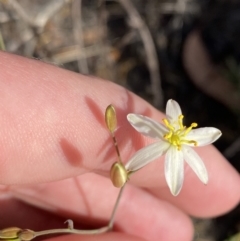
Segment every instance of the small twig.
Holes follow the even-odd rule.
[[[70,2],[70,0],[57,0],[53,1],[49,1],[48,5],[41,10],[36,16],[34,20],[36,26],[39,28],[43,29],[48,21],[52,17],[66,4]]]
[[[175,4],[175,8],[176,12],[182,15],[183,14],[186,12],[187,4],[187,0],[177,0],[177,2]]]
[[[35,28],[39,31],[37,32],[41,32],[44,27],[51,17],[54,16],[55,13],[61,9],[63,5],[70,1],[71,0],[57,0],[49,2],[49,3],[41,12],[36,15],[36,17],[30,16],[16,0],[9,0],[9,2],[13,9],[17,12],[18,16],[30,26]]]
[[[0,50],[5,50],[5,47],[4,40],[2,36],[2,35],[0,30]]]
[[[84,49],[83,33],[82,32],[82,1],[80,0],[73,0],[72,5],[72,11],[73,29],[75,41],[77,45],[76,47],[76,51],[82,52],[80,51]],[[83,50],[81,58],[78,58],[77,63],[78,61],[78,67],[80,72],[84,74],[89,74],[89,70],[88,65],[85,54],[85,53]]]
[[[177,14],[179,13],[179,9],[175,8],[177,7],[176,4],[170,3],[163,3],[160,5],[159,12],[161,14]],[[187,6],[187,8],[185,10],[186,13],[190,13],[195,14],[199,13],[200,9],[199,6],[195,5],[191,6]]]
[[[93,45],[80,50],[79,49],[78,50],[76,45],[71,46],[65,47],[59,49],[54,53],[52,54],[51,59],[47,58],[48,57],[41,59],[44,61],[49,62],[53,62],[58,65],[64,64],[69,62],[76,61],[81,58],[89,58],[101,55],[102,51],[106,52],[110,51],[109,49],[105,49],[101,48],[100,49],[98,45]]]
[[[134,6],[131,2],[130,0],[118,0],[119,2],[124,8],[128,14],[132,25],[134,28],[138,29],[140,35],[142,39],[146,53],[147,61],[146,61],[150,72],[152,92],[154,97],[154,106],[160,109],[164,108],[163,107],[163,94],[161,86],[161,82],[159,64],[153,39],[152,38],[151,34],[147,26]]]
[[[136,30],[132,30],[128,31],[117,43],[116,46],[118,48],[122,48],[134,41],[135,38],[136,40]]]
[[[107,38],[107,16],[106,5],[105,0],[98,0],[98,22],[97,26],[102,30],[102,33],[100,41],[98,41],[98,47],[102,50],[100,53],[101,62],[100,60],[97,67],[98,68],[102,68],[101,65],[103,65],[106,70],[108,70],[104,77],[106,76],[108,78],[113,81],[116,81],[116,72],[114,62],[111,58],[108,58],[109,54],[109,50],[111,50],[111,47]]]
[[[36,47],[37,41],[37,39],[38,35],[41,39],[41,35],[40,35],[43,31],[46,24],[49,20],[56,12],[60,10],[62,6],[70,1],[71,0],[57,0],[51,1],[45,6],[42,9],[36,16],[32,16],[15,0],[9,0],[10,5],[20,18],[21,19],[26,23],[26,28],[24,33],[22,33],[22,41],[17,44],[14,48],[16,50],[21,45],[24,43],[28,43],[28,44],[25,48],[24,54],[31,57]]]
[[[167,1],[160,3],[159,9],[158,9],[160,14],[179,14],[192,13],[194,14],[199,13],[200,9],[199,5],[195,2],[190,0],[178,0],[175,2],[171,2]]]
[[[36,24],[35,23],[34,21],[25,11],[19,3],[15,0],[9,0],[9,2],[13,9],[16,11],[20,18],[22,18],[22,20],[24,20],[29,26],[34,27],[38,27],[34,25]]]
[[[146,4],[146,8],[145,12],[146,16],[146,22],[148,26],[152,33],[154,33],[158,32],[159,22],[159,18],[158,9],[159,1],[148,1]]]
[[[37,27],[35,24],[34,19],[30,16],[26,12],[20,4],[15,0],[10,0],[8,1],[13,10],[16,12],[16,16],[22,20],[25,24],[25,28],[21,33],[20,39],[16,41],[14,46],[8,48],[9,51],[16,51],[19,47],[23,45],[23,44],[30,43],[29,46],[31,46],[33,50],[35,47],[36,41],[35,36],[36,38],[38,28]],[[30,48],[26,51],[27,52],[29,52],[24,54],[31,56],[32,52],[33,51],[28,51]]]

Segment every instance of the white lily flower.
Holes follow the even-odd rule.
[[[137,151],[133,157],[128,162],[125,167],[128,172],[134,172],[163,155],[166,154],[165,159],[165,177],[171,192],[174,196],[178,195],[183,185],[184,173],[184,159],[204,184],[207,184],[208,180],[208,173],[202,160],[196,152],[190,147],[203,146],[213,143],[222,135],[221,131],[213,127],[209,127],[194,129],[193,128],[197,127],[197,123],[192,123],[189,128],[183,125],[183,117],[179,104],[173,100],[168,100],[166,108],[166,117],[163,121],[164,125],[144,116],[135,114],[128,114],[127,118],[131,125],[139,132],[144,135],[158,140],[158,141]]]

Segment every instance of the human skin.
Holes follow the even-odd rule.
[[[116,135],[124,164],[139,149],[154,142],[135,131],[126,120],[127,113],[143,114],[161,122],[164,115],[136,95],[113,83],[95,78],[74,73],[37,60],[33,60],[1,52],[0,57],[0,189],[1,196],[0,228],[15,226],[37,230],[48,229],[56,226],[60,228],[67,227],[61,221],[71,218],[81,226],[83,222],[94,227],[99,227],[108,221],[119,190],[112,185],[109,178],[109,171],[112,165],[117,159],[112,140],[104,122],[104,113],[107,106],[112,103],[116,108],[118,123]],[[84,236],[72,235],[70,240],[92,241],[99,240],[122,240],[133,241],[137,240],[166,241],[191,241],[194,232],[189,215],[206,218],[216,216],[227,212],[240,202],[240,179],[239,175],[212,145],[195,149],[203,159],[209,174],[209,185],[203,185],[189,167],[185,164],[185,178],[182,191],[176,198],[171,195],[166,183],[164,175],[164,158],[160,158],[146,166],[132,176],[123,194],[116,216],[115,226],[112,232],[98,236]],[[50,238],[57,241],[69,240],[69,236],[63,236]]]

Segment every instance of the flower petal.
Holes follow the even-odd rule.
[[[166,154],[165,153],[169,147],[169,143],[160,141],[158,141],[143,148],[136,152],[127,163],[125,166],[126,170],[131,171],[136,171],[138,170],[149,163],[153,161],[164,154]]]
[[[137,131],[146,136],[153,138],[162,139],[163,141],[163,135],[167,133],[168,131],[168,129],[163,125],[157,122],[152,119],[145,116],[134,114],[129,114],[128,113],[127,118],[129,122]]]
[[[168,101],[166,107],[166,113],[167,117],[171,122],[175,122],[182,113],[181,109],[178,103],[175,101],[171,99],[169,100]]]
[[[212,127],[206,127],[204,128],[198,128],[190,131],[188,135],[187,133],[186,139],[189,140],[193,140],[197,142],[197,146],[204,146],[212,143],[216,141],[222,134],[220,130],[216,128]],[[192,144],[188,144],[192,146],[194,145]]]
[[[165,177],[168,185],[172,194],[172,195],[177,196],[179,193],[182,187],[184,176],[184,160],[182,151],[178,151],[176,147],[175,146],[171,146],[168,150],[166,154],[165,161]]]
[[[201,181],[205,184],[209,183],[208,182],[208,174],[205,166],[202,160],[199,156],[192,148],[185,145],[182,145],[182,149],[184,157],[185,160],[192,169],[196,174]]]

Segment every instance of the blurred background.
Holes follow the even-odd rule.
[[[213,126],[222,130],[223,136],[216,142],[216,146],[236,169],[240,172],[240,0],[147,0],[118,0],[114,1],[90,0],[0,0],[0,48],[11,53],[38,59],[69,70],[110,80],[127,88],[145,99],[160,110],[164,111],[166,101],[170,98],[177,100],[182,108],[188,124],[194,122],[197,115],[199,126]],[[195,236],[194,241],[240,241],[240,205],[235,210],[221,217],[205,220],[193,219],[195,226]]]

